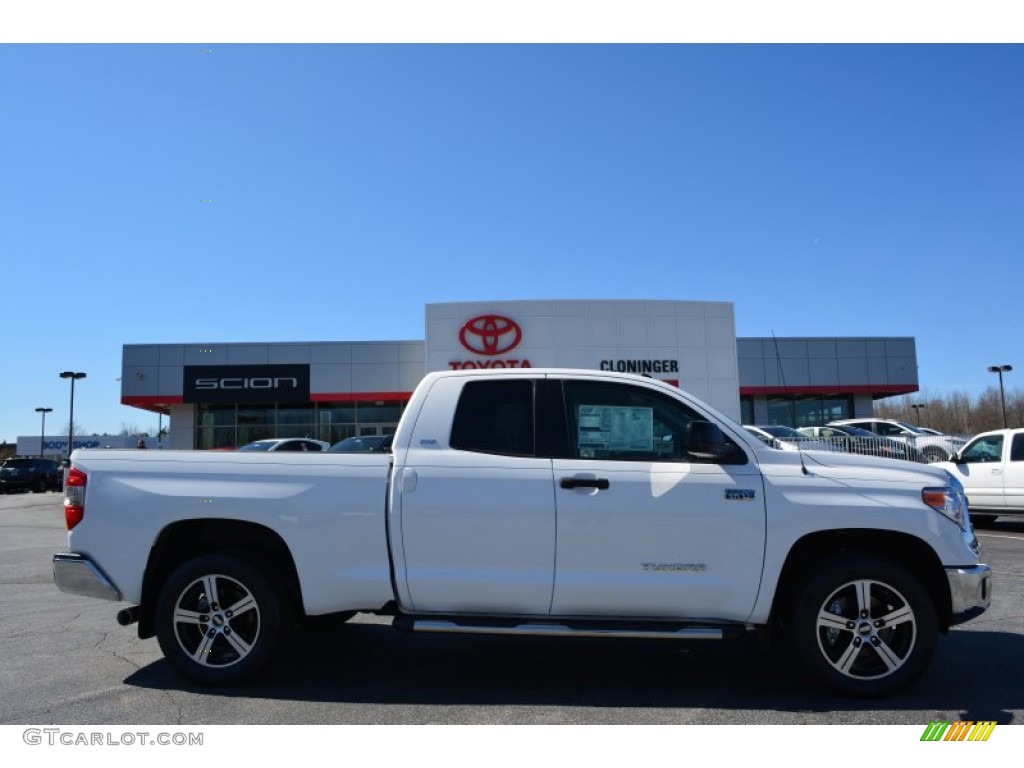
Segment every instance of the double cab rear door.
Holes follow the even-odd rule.
[[[435,381],[417,418],[410,443],[396,450],[391,499],[391,542],[400,600],[406,610],[422,613],[580,617],[745,619],[753,608],[760,582],[765,541],[764,488],[756,463],[738,440],[731,458],[717,463],[693,457],[689,450],[689,423],[710,420],[692,405],[660,388],[601,377],[519,377],[506,378],[441,378]]]

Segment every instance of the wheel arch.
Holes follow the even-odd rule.
[[[915,536],[899,532],[873,529],[839,529],[808,534],[797,541],[790,550],[783,566],[771,610],[772,624],[779,621],[807,574],[814,571],[816,565],[845,554],[882,556],[910,570],[919,579],[931,598],[941,632],[946,632],[951,624],[951,598],[948,581],[940,559],[928,544]]]
[[[173,523],[162,530],[151,549],[143,580],[138,633],[140,638],[152,637],[155,633],[155,608],[160,589],[171,573],[181,564],[204,553],[227,552],[272,570],[280,579],[276,586],[281,590],[285,604],[293,606],[298,618],[303,615],[301,587],[293,557],[287,545],[280,535],[268,527],[257,523],[228,519],[194,519]]]

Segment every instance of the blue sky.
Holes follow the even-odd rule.
[[[915,336],[920,382],[932,394],[962,388],[976,395],[996,382],[987,365],[1013,363],[1024,377],[1019,306],[1024,236],[1024,47],[1017,45],[277,45],[196,43],[173,45],[0,45],[0,297],[6,328],[0,348],[0,440],[39,433],[38,405],[54,407],[47,426],[67,423],[68,385],[57,373],[70,369],[89,373],[76,388],[76,419],[91,432],[118,431],[123,421],[155,429],[156,415],[118,405],[121,346],[127,343],[422,339],[424,304],[441,300],[631,298],[733,301],[739,336]]]

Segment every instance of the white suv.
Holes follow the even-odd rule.
[[[878,435],[903,441],[920,450],[930,462],[946,461],[966,444],[966,440],[958,437],[946,435],[938,435],[919,427],[895,419],[873,418],[855,418],[832,421],[827,425],[852,426],[868,430]]]

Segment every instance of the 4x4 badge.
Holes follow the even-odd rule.
[[[725,489],[725,500],[750,501],[755,499],[756,495],[755,491],[750,489]]]

